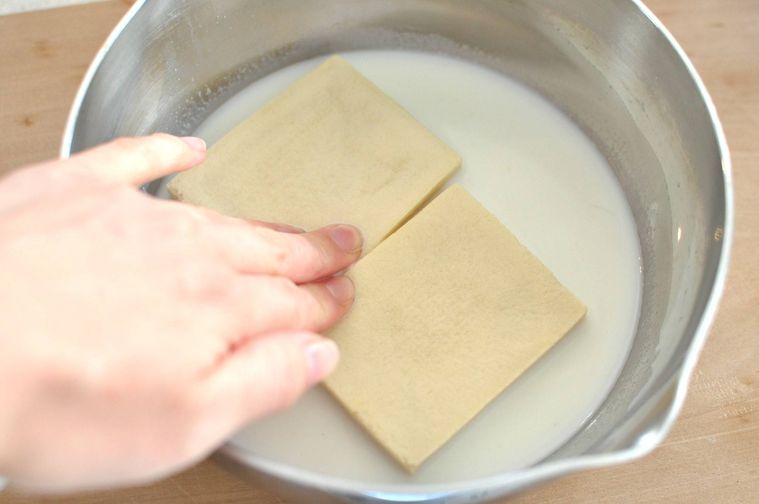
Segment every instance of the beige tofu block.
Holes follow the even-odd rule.
[[[365,254],[404,222],[462,164],[459,156],[344,60],[335,56],[292,85],[213,145],[202,165],[175,177],[167,187],[172,197],[193,204],[211,208],[231,216],[283,223],[311,229],[334,223],[348,223],[358,226],[365,237]]]
[[[347,317],[328,333],[339,345],[342,357],[337,371],[325,382],[329,391],[405,469],[411,473],[566,334],[584,316],[585,308],[502,224],[461,187],[454,184],[353,267],[349,274],[357,287],[357,298]]]

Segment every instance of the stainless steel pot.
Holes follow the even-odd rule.
[[[631,354],[611,394],[587,424],[566,445],[535,466],[489,478],[438,485],[376,485],[330,477],[280,465],[228,444],[221,454],[303,502],[477,502],[494,498],[569,472],[624,462],[647,454],[667,434],[683,402],[688,382],[723,290],[733,229],[730,163],[725,138],[709,96],[687,57],[653,14],[637,0],[541,0],[277,0],[138,0],[107,40],[89,70],[74,102],[61,149],[63,157],[120,135],[135,135],[160,130],[186,135],[235,92],[264,75],[295,62],[325,53],[372,48],[403,48],[441,52],[480,63],[517,78],[549,98],[584,129],[607,158],[621,184],[634,215],[641,244],[644,282],[640,321]]]

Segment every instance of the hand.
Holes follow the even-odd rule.
[[[333,324],[348,310],[354,295],[349,279],[335,275],[360,257],[361,237],[354,228],[340,224],[304,234],[288,228],[253,224],[176,202],[154,199],[135,190],[137,185],[200,163],[206,154],[203,140],[158,134],[150,137],[118,140],[70,158],[20,170],[0,182],[0,471],[13,485],[35,490],[56,491],[141,482],[159,478],[201,459],[246,422],[291,404],[305,390],[333,370],[339,357],[334,343],[315,334]]]

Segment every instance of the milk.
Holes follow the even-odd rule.
[[[542,97],[505,76],[469,63],[431,54],[389,51],[368,51],[343,54],[347,60],[461,155],[464,165],[450,183],[460,183],[507,226],[588,308],[587,318],[422,466],[414,476],[406,475],[322,388],[308,392],[293,409],[254,423],[235,436],[232,442],[267,458],[322,473],[369,482],[446,482],[484,476],[531,465],[557,449],[577,431],[606,397],[627,357],[636,324],[641,292],[640,255],[633,219],[622,192],[603,157],[578,127]],[[233,97],[203,123],[195,133],[211,144],[299,77],[316,67],[322,58],[293,65],[260,80]]]

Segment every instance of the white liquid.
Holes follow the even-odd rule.
[[[498,73],[461,61],[428,54],[388,51],[345,53],[346,59],[461,155],[464,166],[451,182],[459,182],[495,215],[589,308],[584,321],[410,477],[320,388],[309,393],[293,409],[250,426],[236,436],[233,442],[269,458],[321,473],[371,482],[452,482],[528,466],[554,451],[574,434],[606,397],[627,357],[637,319],[641,283],[638,242],[631,213],[609,167],[594,146],[571,121],[540,96]],[[202,124],[196,133],[211,144],[281,90],[318,65],[321,59],[300,63],[262,79],[232,98]]]

